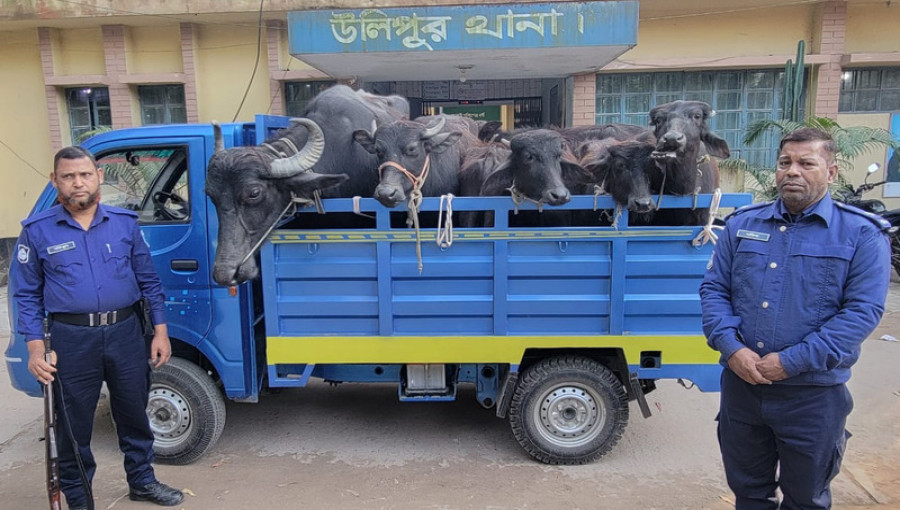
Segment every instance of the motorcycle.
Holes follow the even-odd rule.
[[[900,209],[889,211],[881,200],[875,199],[864,199],[863,194],[887,183],[886,180],[868,184],[869,177],[881,170],[881,164],[873,163],[867,169],[867,173],[863,184],[854,189],[851,184],[847,184],[845,188],[836,192],[836,198],[843,202],[857,207],[863,210],[881,216],[893,225],[889,232],[892,255],[890,260],[895,271],[900,275]]]

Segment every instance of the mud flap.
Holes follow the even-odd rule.
[[[499,418],[506,418],[510,405],[511,400],[518,380],[518,372],[509,371],[505,377],[497,399],[496,408],[496,416]]]
[[[639,381],[636,372],[629,373],[629,385],[627,385],[627,390],[629,394],[629,400],[633,396],[640,408],[644,418],[648,418],[652,415],[648,404],[646,400]]]

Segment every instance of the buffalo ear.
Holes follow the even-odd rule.
[[[509,165],[506,162],[499,167],[491,174],[490,174],[482,185],[480,192],[480,196],[501,196],[507,194],[507,189],[511,187],[513,183],[513,176]]]
[[[705,145],[708,153],[713,156],[720,158],[728,158],[730,155],[730,151],[727,142],[717,135],[711,132],[706,132],[701,138]]]
[[[311,198],[314,192],[324,190],[341,184],[350,179],[347,174],[324,174],[313,172],[301,172],[301,173],[285,179],[287,185],[298,197]]]
[[[439,133],[431,137],[424,140],[426,146],[430,152],[436,153],[440,153],[446,150],[456,143],[461,137],[462,133],[454,131],[447,133]]]
[[[372,134],[365,130],[360,129],[353,132],[353,137],[355,141],[359,144],[368,152],[374,155],[376,151],[375,144],[375,140],[372,135]]]

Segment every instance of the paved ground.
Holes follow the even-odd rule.
[[[733,506],[723,475],[716,444],[714,421],[718,395],[687,390],[670,381],[648,396],[654,415],[645,421],[632,403],[631,421],[622,440],[610,454],[590,466],[550,467],[531,461],[514,441],[507,424],[477,405],[472,389],[462,389],[459,401],[447,404],[405,404],[397,402],[395,386],[319,385],[263,397],[259,404],[228,404],[228,423],[220,441],[210,454],[191,466],[157,466],[158,478],[190,492],[182,509],[279,509],[284,508],[341,509],[726,509]],[[857,403],[848,427],[853,433],[843,470],[833,485],[836,509],[900,509],[900,343],[878,340],[885,333],[900,338],[900,281],[893,281],[887,315],[866,345],[850,385]],[[4,365],[0,372],[0,509],[45,508],[41,403],[10,389]],[[150,508],[147,504],[128,502],[121,462],[105,404],[99,407],[93,447],[100,465],[94,486],[98,509]],[[5,288],[0,288],[0,338],[5,338]]]

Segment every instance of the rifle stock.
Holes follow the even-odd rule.
[[[45,384],[44,391],[44,415],[45,437],[45,456],[47,472],[47,493],[51,510],[61,510],[61,494],[59,468],[59,461],[57,445],[56,422],[52,381]],[[52,353],[50,345],[49,320],[45,318],[43,322],[44,344],[44,351],[45,361],[52,363]]]

